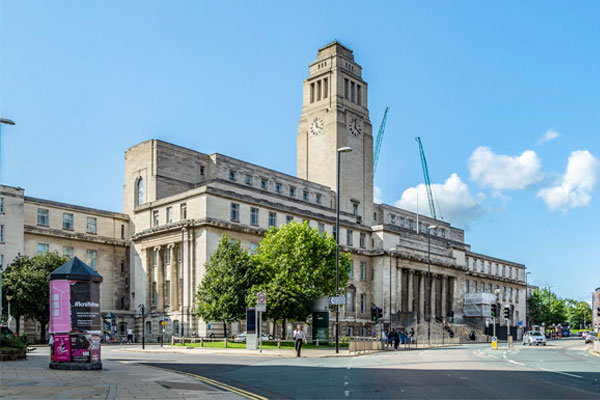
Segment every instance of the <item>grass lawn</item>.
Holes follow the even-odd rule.
[[[224,348],[224,341],[217,341],[213,342],[205,341],[203,347],[212,348]],[[309,348],[307,349],[322,348],[320,349],[329,348],[335,348],[335,343],[327,345],[322,344],[318,347],[314,344],[309,343],[302,345],[304,349]],[[265,341],[262,345],[262,349],[277,349],[277,341]],[[231,340],[228,344],[228,348],[246,348],[246,342],[239,343],[231,342]],[[294,349],[294,343],[290,341],[281,342],[281,349]],[[177,344],[176,342],[175,346],[190,347],[201,347],[201,343],[186,343],[185,345]],[[347,348],[349,344],[345,343],[345,344],[340,343],[340,348]]]

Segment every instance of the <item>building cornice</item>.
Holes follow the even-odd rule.
[[[115,246],[128,247],[130,243],[126,240],[122,239],[118,239],[102,236],[78,233],[69,231],[58,230],[56,229],[42,228],[30,225],[24,225],[24,233],[64,239],[76,240],[95,243]]]

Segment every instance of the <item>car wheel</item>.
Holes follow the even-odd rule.
[[[546,343],[543,343],[544,346],[546,346]]]

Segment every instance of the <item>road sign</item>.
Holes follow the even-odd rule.
[[[518,321],[518,326],[522,326],[523,325],[523,321],[521,320]]]
[[[497,337],[493,336],[495,337],[492,337],[492,349],[497,349]]]
[[[163,320],[162,319],[161,324],[163,327],[167,325],[167,322]]]
[[[257,300],[256,311],[262,312],[266,312],[266,293],[262,292],[258,292],[260,293],[257,293]]]
[[[345,303],[345,299],[344,296],[337,296],[335,297],[330,297],[329,300],[329,304],[332,305],[342,305]]]

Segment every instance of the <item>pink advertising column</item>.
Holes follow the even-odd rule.
[[[102,370],[101,355],[101,330],[100,285],[103,277],[76,257],[49,274],[50,288],[50,323],[49,327],[51,351],[50,369],[78,370]]]

